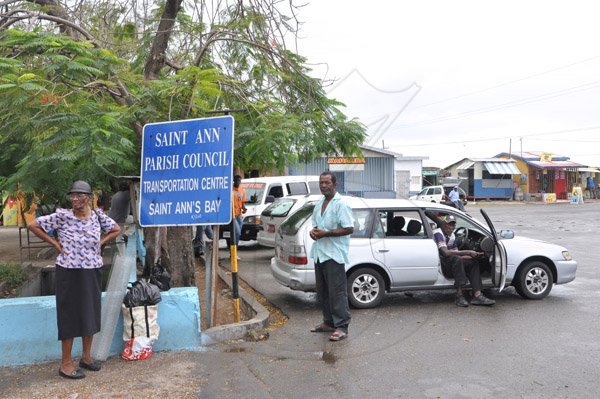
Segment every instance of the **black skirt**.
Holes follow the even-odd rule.
[[[59,340],[77,337],[91,336],[100,331],[101,325],[101,302],[102,268],[88,269],[69,269],[56,265],[55,282],[58,335]]]

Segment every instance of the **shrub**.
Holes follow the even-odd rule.
[[[20,265],[14,264],[0,264],[0,282],[4,282],[7,284],[7,288],[10,289],[15,288],[22,284],[25,280],[25,274],[23,270]]]

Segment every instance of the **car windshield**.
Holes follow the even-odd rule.
[[[264,195],[265,187],[265,183],[246,183],[242,182],[240,185],[244,190],[246,195],[246,199],[245,203],[251,205],[255,205],[260,203]]]
[[[315,204],[307,204],[294,213],[284,221],[280,227],[280,233],[283,235],[287,235],[291,236],[295,235],[303,224],[311,217]]]
[[[289,212],[297,200],[296,199],[282,198],[273,203],[266,208],[262,213],[263,216],[280,217],[287,216]]]

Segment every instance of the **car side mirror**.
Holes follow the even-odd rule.
[[[504,239],[510,239],[514,238],[514,232],[511,230],[501,230],[499,234],[500,237]]]
[[[275,201],[275,197],[272,195],[267,195],[265,201],[265,203],[273,203]]]

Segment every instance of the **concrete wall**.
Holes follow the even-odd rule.
[[[16,366],[61,359],[60,343],[57,339],[55,296],[0,299],[0,366]],[[201,348],[201,324],[198,289],[190,287],[172,289],[161,293],[162,300],[159,304],[158,319],[160,334],[153,347],[154,351],[169,350],[195,350]],[[122,338],[123,326],[123,319],[120,315],[111,346],[110,355],[117,355],[122,351],[124,343]],[[76,339],[72,353],[77,358],[81,353],[81,339]]]

